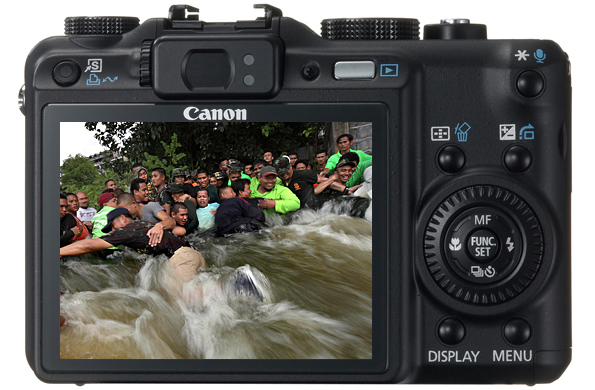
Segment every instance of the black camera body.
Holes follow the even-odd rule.
[[[412,383],[542,383],[557,380],[571,361],[570,224],[571,170],[571,97],[570,66],[567,56],[555,42],[538,40],[487,40],[485,26],[458,20],[425,26],[424,40],[420,40],[416,19],[378,19],[324,20],[322,38],[275,8],[264,4],[265,18],[233,23],[206,23],[199,20],[196,8],[173,6],[167,19],[152,19],[140,24],[133,18],[70,18],[66,20],[67,36],[48,38],[35,47],[27,60],[22,101],[27,124],[27,171],[34,176],[27,183],[27,358],[36,375],[47,382],[327,382]],[[275,111],[285,120],[306,115],[318,121],[372,121],[376,164],[372,290],[372,359],[275,360],[190,362],[186,365],[145,365],[137,361],[60,360],[59,354],[57,245],[47,238],[57,222],[53,209],[57,167],[55,153],[58,124],[67,121],[206,121],[278,120]]]

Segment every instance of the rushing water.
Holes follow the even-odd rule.
[[[183,286],[177,283],[167,257],[142,255],[128,249],[114,255],[110,261],[101,261],[90,255],[69,258],[61,264],[61,315],[67,320],[60,333],[60,358],[130,359],[210,358],[301,359],[324,358],[368,359],[372,357],[372,224],[364,219],[337,214],[345,209],[326,207],[318,211],[300,211],[285,225],[278,219],[268,221],[272,226],[258,233],[243,233],[224,238],[214,238],[211,232],[194,234],[186,238],[206,259],[208,267]],[[230,286],[237,269],[244,270],[249,268],[263,291],[264,301],[236,294]]]

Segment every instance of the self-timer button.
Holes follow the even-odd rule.
[[[52,75],[55,82],[59,85],[65,87],[70,86],[74,84],[79,80],[81,73],[80,67],[76,62],[69,60],[61,62],[54,67]]]

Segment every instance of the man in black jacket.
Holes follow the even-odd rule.
[[[222,236],[239,232],[244,232],[257,231],[264,227],[265,217],[262,210],[243,199],[235,196],[236,195],[232,188],[228,186],[219,189],[220,204],[215,216],[215,223],[217,226],[216,234]]]
[[[74,237],[81,234],[81,229],[77,226],[77,222],[71,214],[67,212],[68,203],[67,198],[64,194],[60,193],[60,229],[61,233],[60,240],[60,247],[70,244]]]

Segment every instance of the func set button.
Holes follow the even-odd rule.
[[[483,229],[474,232],[469,238],[467,244],[468,250],[471,257],[480,262],[487,262],[495,258],[499,253],[500,244],[497,235],[489,230]]]

